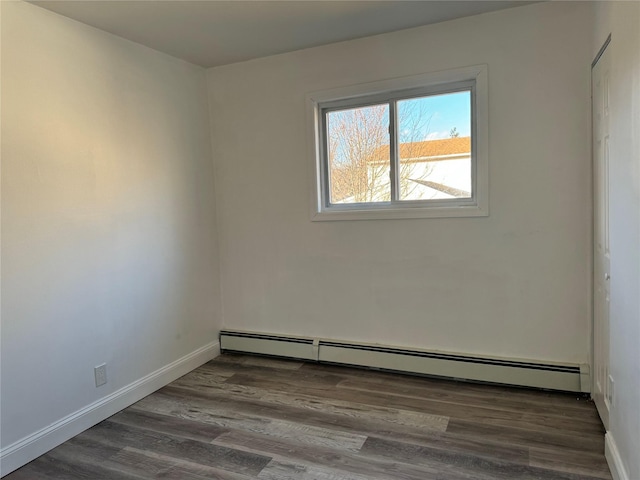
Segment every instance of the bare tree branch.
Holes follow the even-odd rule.
[[[387,104],[329,112],[328,129],[330,180],[331,203],[355,203],[387,201],[391,200],[389,134],[389,113]],[[428,133],[431,117],[420,102],[402,102],[398,110],[399,138],[400,142],[398,163],[399,167],[400,199],[409,198],[415,189],[421,186],[416,180],[424,180],[430,173],[431,167],[423,163],[418,166],[415,160],[420,154],[418,146]]]

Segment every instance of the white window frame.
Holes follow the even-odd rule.
[[[343,87],[307,94],[308,131],[309,155],[311,163],[312,198],[311,203],[311,220],[316,221],[383,219],[464,217],[489,216],[488,143],[488,85],[486,64],[468,67]],[[472,198],[438,200],[422,200],[345,204],[330,204],[328,183],[329,175],[324,144],[325,140],[323,112],[338,107],[359,106],[369,103],[382,103],[392,100],[460,91],[471,90],[472,184]]]

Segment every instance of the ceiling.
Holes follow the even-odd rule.
[[[224,1],[214,0],[202,1],[180,0],[133,1],[125,0],[108,1],[98,0],[44,0],[31,3],[84,23],[204,67],[218,66],[290,51],[439,22],[522,5],[534,2],[526,1],[453,1],[274,1],[268,0],[250,1],[240,0]]]

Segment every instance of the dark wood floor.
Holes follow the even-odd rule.
[[[8,480],[71,479],[173,479],[274,480],[471,479],[484,480],[507,479],[611,479],[603,454],[603,429],[592,402],[578,395],[543,392],[398,375],[310,363],[225,354],[67,442],[4,478]]]

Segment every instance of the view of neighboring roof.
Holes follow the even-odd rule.
[[[400,144],[400,158],[405,159],[413,159],[468,154],[471,152],[471,137],[453,137],[451,138],[405,143]],[[389,159],[389,145],[383,145],[377,149],[371,156],[370,161],[383,161]]]

